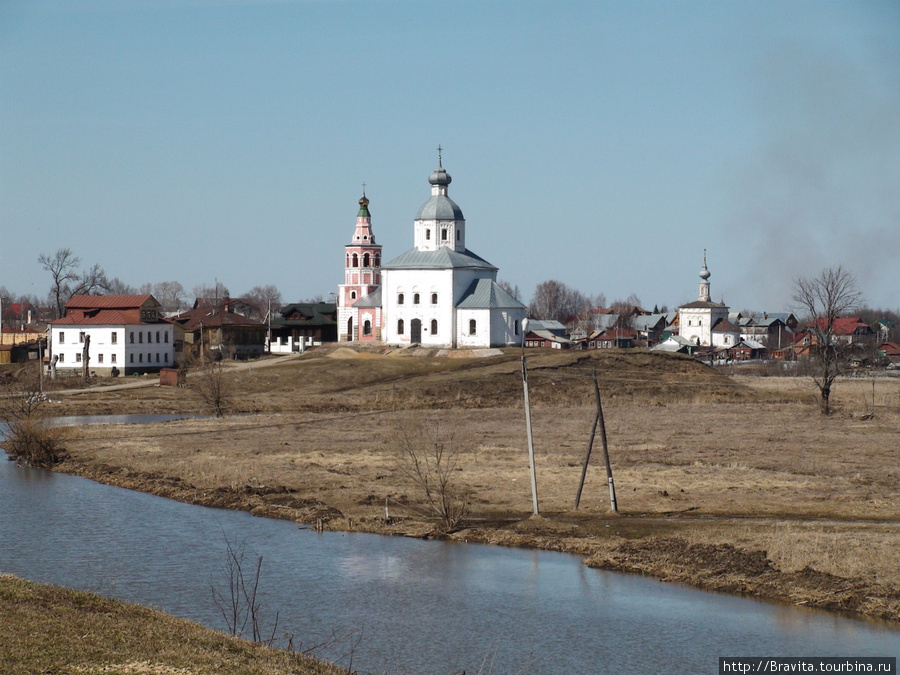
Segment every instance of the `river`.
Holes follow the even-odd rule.
[[[486,659],[493,673],[717,672],[718,656],[895,656],[900,653],[900,631],[888,625],[701,591],[636,576],[586,569],[578,556],[353,533],[317,533],[287,521],[258,519],[246,513],[197,507],[45,470],[18,468],[13,462],[0,461],[0,571],[32,580],[82,589],[150,606],[223,630],[227,626],[212,597],[211,585],[225,592],[229,578],[224,569],[228,543],[245,544],[249,556],[263,556],[260,595],[266,625],[279,613],[279,633],[293,633],[295,644],[311,645],[334,633],[353,633],[360,640],[353,649],[353,668],[365,673],[476,673]],[[347,664],[346,652],[355,642],[344,640],[324,652],[325,657]]]

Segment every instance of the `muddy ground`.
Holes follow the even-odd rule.
[[[644,574],[704,588],[900,621],[900,473],[896,451],[900,428],[900,379],[841,379],[835,391],[838,413],[821,417],[810,380],[722,374],[686,358],[625,351],[585,354],[529,350],[528,359],[540,516],[533,516],[522,396],[521,357],[516,350],[498,356],[454,358],[427,351],[380,352],[331,347],[271,368],[242,363],[227,371],[233,416],[137,426],[85,427],[64,431],[69,458],[59,469],[111,483],[200,504],[228,507],[340,529],[428,536],[580,553],[591,566]],[[52,397],[51,414],[142,412],[203,412],[207,407],[190,379],[187,389],[151,387],[119,391],[99,387]],[[451,487],[467,501],[470,513],[462,525],[445,535],[399,451],[411,436],[424,453],[438,443],[456,458]],[[593,379],[597,372],[620,513],[612,514],[598,435],[579,508],[573,505],[595,411]]]

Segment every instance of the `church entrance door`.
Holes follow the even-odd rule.
[[[421,343],[422,329],[422,325],[421,320],[417,319],[413,319],[411,322],[411,343]]]

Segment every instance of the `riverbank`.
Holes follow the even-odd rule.
[[[399,430],[416,424],[422,438],[437,437],[457,454],[456,484],[468,495],[470,514],[466,526],[450,535],[454,539],[579,553],[592,566],[647,575],[704,588],[900,622],[900,562],[894,554],[900,543],[900,479],[895,448],[900,421],[896,382],[839,381],[834,394],[841,411],[828,419],[820,417],[808,380],[784,378],[727,378],[691,360],[617,351],[587,355],[528,352],[541,517],[532,517],[518,355],[463,359],[357,352],[342,347],[308,355],[286,366],[264,370],[239,367],[233,374],[234,410],[246,415],[143,426],[89,427],[67,431],[68,461],[59,469],[105,482],[198,504],[248,510],[259,515],[320,524],[325,528],[434,537],[436,520],[424,518],[422,493],[409,480],[397,452]],[[150,388],[118,393],[84,391],[57,407],[59,414],[123,412],[202,412],[190,389]],[[611,515],[598,440],[579,510],[572,506],[594,412],[591,376],[598,369],[620,511]]]
[[[104,673],[140,675],[336,675],[346,670],[296,654],[243,640],[137,605],[116,601],[93,594],[25,581],[12,576],[0,574],[0,669],[5,675],[23,675],[35,673],[56,673],[60,675],[97,675]]]

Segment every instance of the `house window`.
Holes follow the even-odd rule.
[[[426,229],[426,240],[430,240],[431,236],[431,232],[430,229]]]
[[[519,322],[520,321],[516,320],[514,322],[514,334],[517,335],[519,334]]]
[[[168,363],[168,356],[167,352],[164,356],[164,361],[167,365]]]
[[[165,332],[164,335],[164,341],[167,345],[169,342],[169,336],[168,332]]]
[[[156,331],[156,342],[159,343],[160,341],[160,332],[158,331]]]
[[[370,257],[369,253],[365,253],[363,257],[363,267],[367,267],[367,269],[370,265]]]
[[[433,304],[437,304],[438,300],[438,294],[436,293],[432,293],[431,296],[431,303]]]
[[[130,343],[134,344],[134,333],[132,330],[129,334]]]
[[[64,362],[64,354],[62,353],[59,354],[59,359],[58,359],[60,363]]]
[[[371,327],[371,322],[370,320],[366,320],[363,325],[363,334],[366,336],[370,336],[372,332]]]
[[[117,361],[117,356],[114,352],[112,355],[111,353],[111,363],[114,363],[114,365]]]
[[[75,358],[76,356],[76,362],[81,362],[82,358],[82,357],[81,353],[76,353]]]
[[[413,297],[413,304],[418,305],[420,302],[420,297],[419,293],[415,293]]]
[[[448,237],[447,236],[447,231],[446,229],[442,229],[441,234],[441,239],[442,241],[446,241]]]
[[[158,352],[156,355],[156,362],[159,363],[160,361],[160,355]]]
[[[98,354],[98,363],[102,363],[104,362],[104,358],[102,353],[100,354]]]
[[[403,335],[404,333],[404,319],[399,319],[397,325],[397,331],[398,335]]]
[[[117,344],[117,332],[115,331],[114,330],[111,334],[111,343],[113,344]]]
[[[476,333],[477,324],[475,319],[470,319],[469,324],[469,334],[471,335],[475,335]]]
[[[133,353],[128,356],[130,357],[129,359],[130,363],[134,363],[134,355]]]
[[[399,305],[403,305],[404,303],[404,294],[402,293],[398,293],[397,300],[397,304]]]
[[[79,332],[79,341],[80,343],[84,343],[85,339],[85,333],[86,332],[83,331]]]
[[[356,291],[351,291],[350,296],[351,299],[356,299],[357,296]]]
[[[138,331],[138,339],[139,343],[143,343],[143,332]]]
[[[143,363],[143,353],[140,353],[139,356],[139,362],[142,363]]]
[[[435,335],[438,331],[438,325],[437,320],[432,319],[431,324],[431,333]]]
[[[65,337],[65,335],[64,331],[60,331],[59,334],[59,341],[61,344],[65,342],[64,335]]]
[[[374,266],[379,268],[380,264],[380,254],[376,253],[374,259]]]

